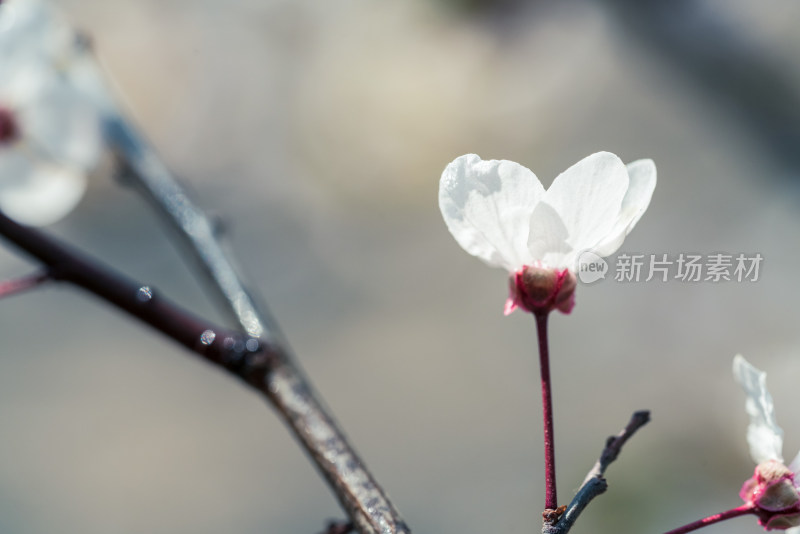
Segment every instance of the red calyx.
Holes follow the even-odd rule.
[[[558,309],[564,313],[570,313],[574,305],[574,292],[576,285],[576,277],[567,269],[556,269],[534,266],[526,266],[509,276],[510,290],[505,310],[506,316],[518,307],[524,310],[535,314],[548,313],[554,309]]]

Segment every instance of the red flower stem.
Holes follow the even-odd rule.
[[[738,507],[701,519],[665,533],[666,534],[684,534],[725,520],[749,514],[756,514],[756,508],[751,502]]]
[[[52,279],[48,271],[38,273],[15,279],[0,282],[0,298],[4,298],[10,296],[23,292],[38,286]]]
[[[549,311],[534,313],[536,321],[540,361],[540,370],[542,397],[544,448],[545,462],[545,509],[554,510],[558,508],[557,499],[554,442],[554,431],[550,373],[549,366],[549,351],[547,333],[547,322]]]

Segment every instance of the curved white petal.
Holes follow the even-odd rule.
[[[545,266],[558,269],[575,267],[572,258],[581,251],[575,251],[568,241],[569,233],[559,213],[549,204],[541,201],[535,208],[531,218],[528,242],[528,248],[531,256]]]
[[[95,105],[81,93],[67,83],[59,81],[45,86],[36,98],[20,108],[21,121],[25,128],[24,134],[36,148],[43,151],[42,157],[51,159],[57,162],[89,170],[96,165],[100,157],[102,146],[101,120]]]
[[[800,484],[800,480],[796,477],[800,475],[800,451],[798,453],[788,467],[796,476],[795,481],[795,485]]]
[[[52,45],[54,38],[62,37],[63,31],[70,31],[69,25],[61,14],[56,3],[48,0],[6,0],[2,3],[8,8],[10,24],[8,34],[0,37],[0,44],[30,48],[38,46],[43,48]]]
[[[747,438],[752,458],[759,464],[768,460],[776,460],[783,463],[782,450],[782,443],[783,431],[775,422],[774,408],[772,399],[766,387],[766,374],[753,366],[740,355],[736,355],[733,362],[733,371],[735,379],[743,388],[747,395],[746,410],[751,419],[747,434]]]
[[[656,185],[657,173],[655,163],[649,159],[643,159],[632,162],[626,166],[629,178],[629,187],[622,201],[619,217],[611,232],[600,241],[592,250],[597,254],[603,257],[611,255],[619,249],[625,238],[633,229],[648,207]]]
[[[0,209],[10,217],[23,224],[41,226],[53,223],[62,218],[74,208],[81,199],[86,188],[86,179],[83,173],[64,166],[49,165],[34,161],[21,154],[19,150],[2,150],[0,154]]]
[[[58,34],[63,24],[57,17],[51,5],[40,0],[5,0],[2,5],[0,16],[0,56],[4,59],[12,58],[23,54],[29,58],[50,52],[52,36]]]
[[[567,267],[574,268],[574,259],[579,253],[596,245],[602,238],[610,233],[619,217],[623,199],[629,186],[628,173],[623,163],[616,155],[606,152],[599,152],[586,157],[559,175],[545,194],[541,202],[553,208],[560,218],[565,234],[554,252]],[[536,212],[530,223],[531,248],[537,248],[535,240],[541,236],[543,232],[539,225],[546,224],[550,217],[539,216],[545,210],[541,209]]]
[[[11,31],[17,18],[17,16],[13,9],[9,6],[9,2],[8,1],[0,3],[0,33],[3,33]]]
[[[477,155],[469,154],[456,159],[448,165],[441,176],[439,194],[439,205],[447,227],[460,245],[468,252],[493,266],[502,267],[510,271],[515,271],[533,261],[528,251],[528,229],[532,212],[545,193],[544,188],[532,171],[516,163],[505,160],[482,161]]]

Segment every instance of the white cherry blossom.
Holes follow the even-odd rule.
[[[756,506],[759,510],[759,522],[768,530],[776,529],[785,530],[792,534],[800,534],[800,461],[800,452],[787,468],[784,462],[782,451],[783,445],[783,431],[775,422],[775,412],[772,398],[766,386],[766,373],[754,367],[740,355],[736,355],[733,362],[733,371],[735,379],[743,388],[747,396],[746,409],[750,422],[747,432],[747,440],[752,458],[757,464],[754,475],[744,483],[740,495],[743,500]]]
[[[512,293],[506,312],[519,305],[530,312],[539,300],[526,298],[540,292],[546,306],[568,312],[571,308],[571,297],[560,302],[558,292],[564,282],[574,287],[574,271],[580,254],[589,250],[601,258],[614,253],[637,223],[648,206],[656,184],[656,167],[651,159],[639,160],[626,166],[615,154],[600,152],[586,157],[559,175],[547,191],[532,171],[512,161],[500,160],[483,161],[477,155],[469,154],[457,158],[446,167],[440,180],[439,203],[446,225],[458,243],[468,252],[492,266],[506,269],[512,276]],[[535,288],[522,293],[515,291],[530,268],[550,270],[557,274],[555,292]]]
[[[42,0],[6,0],[0,16],[8,18],[7,29],[0,33],[0,209],[18,221],[27,224],[42,225],[54,222],[70,212],[81,198],[86,188],[86,176],[97,163],[102,149],[101,117],[94,98],[81,84],[75,75],[84,69],[75,45],[76,35],[49,3]]]

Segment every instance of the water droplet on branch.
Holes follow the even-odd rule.
[[[148,286],[141,286],[137,291],[136,297],[139,302],[144,303],[149,302],[153,297],[153,293],[152,289]]]

